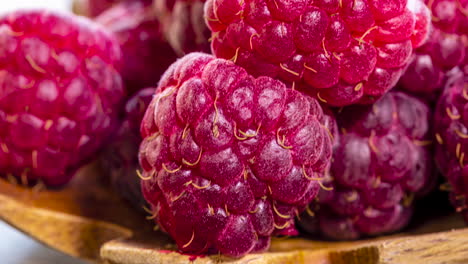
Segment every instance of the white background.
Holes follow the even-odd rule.
[[[73,259],[61,253],[47,248],[4,223],[0,220],[0,263],[5,264],[85,264],[84,262]],[[0,0],[1,2],[6,0]],[[31,0],[34,1],[38,0]]]
[[[83,262],[73,259],[58,252],[46,248],[28,237],[17,231],[0,221],[0,263],[5,264],[82,264]],[[66,11],[70,10],[71,0],[0,0],[0,13],[2,14],[14,10],[25,8],[44,8],[62,11]]]
[[[57,10],[69,10],[71,5],[72,0],[0,0],[0,12],[2,13],[13,10],[24,8],[45,8]]]

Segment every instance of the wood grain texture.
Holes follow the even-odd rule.
[[[465,229],[461,218],[456,215],[439,216],[422,222],[405,233],[366,241],[344,242],[332,242],[316,241],[303,238],[273,239],[270,251],[263,254],[252,254],[240,259],[231,259],[221,256],[201,256],[197,257],[179,254],[175,246],[168,237],[160,232],[153,231],[151,221],[147,221],[143,215],[132,208],[109,189],[97,166],[92,165],[81,170],[75,179],[63,189],[37,191],[0,180],[0,218],[32,237],[50,247],[72,256],[78,257],[90,262],[116,264],[164,264],[193,263],[197,264],[220,263],[284,264],[295,263],[326,264],[439,264],[443,263],[450,264],[468,263],[468,229]]]

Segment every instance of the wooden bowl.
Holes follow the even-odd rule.
[[[0,180],[0,218],[21,231],[41,242],[47,246],[72,256],[94,263],[131,264],[224,263],[240,263],[263,264],[267,263],[354,264],[375,264],[379,263],[412,264],[418,263],[431,264],[468,263],[468,233],[461,218],[455,214],[432,217],[402,234],[364,241],[348,242],[326,242],[309,240],[301,238],[273,239],[270,251],[262,254],[252,254],[239,259],[230,259],[219,255],[198,257],[178,253],[175,246],[166,235],[153,230],[152,221],[147,220],[144,215],[133,209],[113,192],[102,179],[97,165],[91,165],[82,169],[70,184],[63,189],[53,190],[39,190],[35,188],[26,188],[5,180]]]

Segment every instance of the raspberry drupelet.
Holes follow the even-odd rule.
[[[329,131],[334,122],[333,118],[325,116],[321,107],[316,100],[286,87],[282,82],[266,77],[254,78],[242,68],[229,61],[200,53],[192,53],[175,62],[162,77],[154,99],[147,110],[141,126],[143,141],[140,147],[140,163],[142,167],[142,189],[144,197],[151,206],[157,224],[175,240],[180,251],[191,253],[221,253],[235,258],[252,252],[268,249],[271,235],[293,235],[297,233],[294,223],[295,216],[317,195],[325,169],[329,166],[331,155],[331,137]]]
[[[333,190],[321,191],[316,199],[301,216],[300,226],[308,232],[337,240],[349,240],[395,232],[405,227],[411,218],[413,209],[413,198],[426,194],[434,187],[436,176],[432,169],[430,122],[431,113],[427,105],[418,99],[400,92],[390,92],[372,106],[352,106],[344,109],[337,116],[340,132],[335,138],[334,154],[330,172],[324,179],[324,185]]]
[[[426,44],[416,50],[409,65],[400,82],[402,88],[407,91],[433,100],[441,91],[447,80],[448,72],[456,67],[463,68],[468,66],[468,0],[425,0],[426,4],[432,12],[432,23],[433,29]]]
[[[208,0],[205,5],[206,22],[212,32],[212,50],[217,57],[233,60],[237,64],[243,67],[254,76],[268,76],[279,79],[291,86],[317,98],[324,103],[334,106],[344,106],[359,103],[365,104],[374,102],[394,86],[408,63],[414,48],[420,45],[425,41],[429,28],[429,10],[420,0],[397,0],[393,1],[375,0],[321,0],[317,1],[305,0]]]
[[[437,165],[450,184],[451,196],[452,203],[458,212],[462,213],[468,224],[468,146],[467,142],[468,136],[468,115],[467,111],[468,107],[468,72],[463,72],[457,68],[449,77],[443,92],[439,99],[435,114],[435,122],[436,159]]]
[[[49,11],[35,10],[37,11],[19,11],[0,16],[0,175],[10,177],[15,176],[25,184],[40,181],[50,186],[62,185],[68,182],[78,168],[93,157],[116,127],[117,115],[124,93],[120,72],[121,52],[118,42],[99,25],[87,19],[71,15],[53,13]]]

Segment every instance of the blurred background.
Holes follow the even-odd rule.
[[[6,264],[86,264],[83,262],[72,258],[63,254],[47,248],[20,232],[12,228],[0,220],[0,262]]]
[[[65,255],[47,248],[30,238],[0,221],[0,262],[6,264],[84,264],[84,262],[73,259]],[[0,13],[4,13],[13,10],[25,8],[44,8],[68,12],[71,7],[72,0],[0,0]]]
[[[7,0],[2,0],[0,3],[0,12],[2,13],[13,10],[24,8],[44,8],[58,10],[66,11],[70,10],[72,0],[15,0],[11,1]]]

